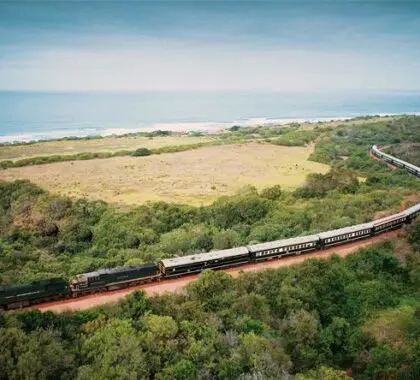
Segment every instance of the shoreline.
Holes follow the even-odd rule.
[[[260,118],[240,119],[229,122],[186,122],[158,123],[152,124],[148,127],[122,128],[103,128],[105,129],[94,128],[58,130],[47,132],[29,132],[11,135],[0,135],[0,144],[9,145],[31,143],[64,139],[79,138],[98,138],[114,136],[122,137],[126,135],[141,133],[147,133],[154,132],[159,130],[177,133],[187,133],[192,131],[208,133],[218,133],[232,126],[237,125],[244,127],[250,127],[262,125],[286,125],[294,123],[319,123],[339,121],[348,121],[354,119],[365,117],[387,117],[409,115],[420,115],[419,111],[411,113],[382,113],[353,116],[325,117],[277,118]]]

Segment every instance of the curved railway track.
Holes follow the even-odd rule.
[[[159,264],[159,268],[153,271],[153,264],[145,264],[141,269],[130,267],[99,271],[78,275],[73,279],[69,287],[70,294],[78,298],[66,298],[65,293],[52,293],[53,299],[62,298],[53,302],[41,303],[29,307],[41,310],[63,311],[68,310],[79,310],[106,303],[115,302],[136,289],[142,289],[149,295],[158,294],[167,291],[175,291],[196,279],[201,271],[206,268],[221,269],[236,277],[241,272],[254,271],[268,268],[272,268],[299,263],[309,258],[316,257],[327,257],[334,253],[344,256],[362,247],[397,234],[395,230],[410,222],[415,217],[420,214],[420,203],[410,208],[397,214],[371,222],[307,236],[235,248],[230,250],[212,252],[163,260]],[[405,169],[420,178],[420,168],[382,152],[377,146],[373,146],[369,152],[372,157],[385,161],[389,165]],[[125,276],[123,280],[116,282],[108,281],[105,285],[95,287],[95,282],[116,275]],[[135,271],[142,270],[145,274],[138,278],[125,279]],[[0,302],[4,297],[4,287],[0,287]],[[28,306],[22,302],[11,305],[21,307]],[[45,302],[40,296],[36,301]]]
[[[34,309],[42,311],[51,311],[56,313],[78,311],[85,310],[94,307],[114,303],[119,301],[129,294],[137,290],[142,290],[149,296],[159,295],[167,292],[174,293],[179,292],[190,283],[196,281],[200,274],[194,274],[184,277],[168,279],[157,282],[135,286],[118,290],[92,294],[72,299],[66,299],[29,306],[29,309]],[[349,243],[320,251],[316,251],[303,255],[292,256],[284,258],[256,263],[249,264],[245,264],[238,266],[222,270],[235,278],[239,276],[242,272],[253,272],[270,269],[274,269],[286,266],[301,264],[306,260],[313,258],[321,259],[325,259],[334,254],[343,257],[355,252],[361,248],[369,246],[389,238],[396,237],[401,231],[395,230],[368,239]]]

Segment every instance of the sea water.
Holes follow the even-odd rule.
[[[160,92],[126,93],[47,93],[25,92],[0,92],[0,142],[58,138],[68,136],[79,136],[121,134],[139,131],[149,128],[163,128],[171,124],[184,124],[190,129],[199,128],[201,124],[227,125],[258,123],[265,121],[284,119],[312,120],[355,117],[360,115],[416,113],[420,112],[420,93],[413,92],[365,93],[292,93],[268,92]]]

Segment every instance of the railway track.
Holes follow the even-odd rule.
[[[35,305],[28,308],[43,311],[51,311],[57,313],[85,310],[94,307],[114,303],[119,301],[129,294],[137,290],[142,290],[149,296],[159,295],[168,292],[174,293],[182,291],[183,288],[198,278],[200,274],[195,274],[179,278],[162,280],[158,282],[150,283],[108,292],[97,293],[73,299],[68,299]],[[304,255],[293,256],[251,264],[245,264],[240,266],[221,270],[237,278],[241,273],[252,272],[299,264],[309,259],[325,259],[334,254],[344,257],[355,252],[359,249],[396,236],[401,233],[398,229],[368,239],[349,243],[324,250],[312,252]]]
[[[75,276],[68,288],[63,279],[43,280],[45,284],[61,289],[59,282],[64,282],[64,286],[73,293],[52,293],[54,299],[61,298],[57,301],[52,301],[39,295],[33,300],[24,302],[10,297],[9,305],[22,307],[34,302],[45,302],[30,306],[31,309],[48,310],[59,312],[67,310],[81,310],[98,305],[117,301],[136,289],[142,289],[149,295],[158,294],[168,291],[177,291],[197,278],[200,272],[206,268],[220,269],[236,277],[241,272],[255,271],[268,268],[274,268],[299,263],[314,257],[327,257],[335,253],[344,256],[360,248],[398,234],[395,230],[410,222],[413,218],[420,214],[420,204],[399,213],[375,221],[312,235],[247,246],[226,250],[162,260],[156,273],[154,262],[137,267],[118,268],[113,270],[100,270]],[[369,154],[387,163],[402,168],[420,177],[420,168],[382,152],[374,145]],[[14,289],[19,289],[23,296],[30,293],[24,293],[25,285],[19,285]],[[0,301],[5,298],[4,286],[0,290]],[[133,280],[138,283],[142,280],[142,285],[133,285]],[[70,294],[74,297],[67,298]],[[121,276],[121,280],[116,279]]]

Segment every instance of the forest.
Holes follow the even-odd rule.
[[[343,258],[333,256],[327,260],[309,260],[298,266],[242,275],[235,281],[226,273],[207,271],[181,293],[148,298],[141,292],[135,292],[117,304],[76,313],[54,314],[50,312],[24,311],[0,314],[0,379],[293,379],[416,379],[420,377],[420,222],[416,221],[402,233],[406,238],[381,243]],[[385,121],[315,129],[313,134],[294,126],[292,130],[269,128],[234,128],[231,139],[259,136],[271,143],[298,140],[316,144],[311,160],[331,164],[330,173],[309,175],[304,186],[294,191],[285,191],[278,185],[259,191],[249,185],[234,195],[221,198],[209,206],[197,207],[159,202],[150,203],[127,210],[118,209],[101,201],[76,200],[54,195],[26,181],[0,184],[0,285],[58,276],[69,278],[76,273],[152,261],[164,258],[301,235],[368,221],[385,211],[391,213],[413,202],[412,197],[420,191],[420,181],[402,170],[394,170],[368,156],[368,147],[374,143],[382,144],[419,143],[420,117],[404,117]]]
[[[302,380],[323,379],[417,379],[420,375],[420,280],[419,239],[420,223],[416,222],[407,233],[412,246],[407,248],[403,264],[396,256],[393,244],[386,242],[364,249],[343,259],[333,256],[326,260],[311,259],[300,265],[262,272],[244,274],[235,280],[223,272],[206,271],[180,294],[168,294],[148,298],[141,292],[136,291],[117,304],[76,313],[54,314],[50,312],[28,311],[0,315],[0,378],[5,379],[194,379],[290,379]]]
[[[304,186],[294,191],[285,191],[278,185],[258,191],[252,186],[243,187],[236,195],[222,197],[209,206],[197,207],[159,202],[121,210],[101,201],[77,200],[51,194],[27,181],[0,182],[0,283],[12,283],[45,278],[57,275],[68,278],[76,274],[94,270],[154,261],[168,257],[203,252],[313,233],[369,221],[384,210],[391,213],[400,209],[401,203],[420,190],[418,179],[402,170],[392,170],[383,163],[372,159],[367,154],[369,146],[376,140],[384,144],[405,138],[405,142],[418,142],[420,117],[407,117],[394,120],[350,126],[346,124],[333,129],[317,128],[323,131],[316,139],[312,160],[331,164],[331,171],[325,174],[310,174]],[[293,131],[271,127],[235,129],[231,134],[269,136],[301,133],[296,125]],[[239,138],[231,135],[227,140]]]

